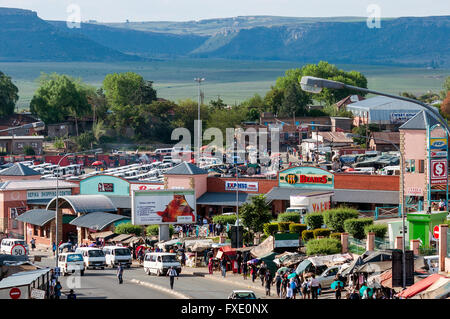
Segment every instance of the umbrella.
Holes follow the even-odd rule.
[[[96,161],[92,163],[91,166],[100,166],[104,164],[100,161]]]
[[[66,247],[70,247],[73,246],[69,243],[64,243],[60,245],[59,248],[62,249]]]
[[[287,278],[290,279],[295,277],[296,275],[295,271],[294,273],[291,273],[290,276],[289,274]]]
[[[95,247],[97,245],[94,243],[92,243],[88,246],[91,247]]]
[[[331,284],[331,289],[336,289],[338,285],[341,285],[339,286],[344,287],[344,285],[342,281],[337,281],[339,280],[335,281]]]
[[[277,272],[278,273],[286,272],[290,269],[287,267],[282,267],[278,269]]]
[[[253,259],[247,262],[249,264],[255,264],[259,262],[259,259]]]

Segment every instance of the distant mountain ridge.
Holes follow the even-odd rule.
[[[0,61],[132,61],[165,58],[215,58],[257,60],[285,60],[307,62],[326,60],[332,63],[367,64],[385,64],[417,66],[450,67],[450,42],[448,38],[450,31],[450,16],[426,17],[408,17],[382,20],[380,29],[369,29],[363,17],[309,18],[254,16],[182,22],[137,22],[109,24],[91,23],[83,23],[80,28],[69,29],[64,21],[45,21],[39,18],[35,12],[18,9],[0,8]]]

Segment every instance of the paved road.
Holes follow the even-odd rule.
[[[144,286],[131,282],[132,279],[142,281],[170,289],[169,278],[145,274],[143,268],[133,268],[130,269],[124,268],[124,284],[119,285],[116,275],[116,269],[107,268],[103,270],[86,270],[84,276],[77,276],[71,275],[64,277],[60,277],[64,292],[72,286],[76,285],[80,287],[74,289],[79,298],[102,298],[147,299],[169,299],[177,297],[170,293]],[[244,289],[239,285],[233,285],[233,283],[219,282],[190,274],[181,273],[178,280],[175,280],[174,291],[179,292],[195,299],[226,299],[233,289]],[[54,258],[50,257],[48,258],[42,258],[42,262],[36,264],[46,267],[54,267],[55,263]],[[258,298],[265,298],[264,293],[260,291],[255,291]]]

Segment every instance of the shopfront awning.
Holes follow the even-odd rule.
[[[204,205],[227,206],[236,206],[236,193],[214,192],[207,192],[197,199],[196,203],[199,204]],[[238,195],[238,205],[240,206],[246,202],[248,198],[248,194],[240,192]]]
[[[129,195],[125,196],[108,196],[108,197],[111,201],[115,207],[122,209],[131,209],[131,196],[127,196]]]
[[[388,191],[366,190],[340,189],[334,189],[334,195],[332,201],[340,203],[363,203],[384,204],[388,204],[399,205],[399,191]]]
[[[103,195],[70,195],[68,196],[60,196],[58,199],[58,204],[60,208],[71,208],[77,213],[109,212],[117,211],[117,207],[113,203],[107,196]],[[54,197],[47,206],[47,209],[55,209],[56,205],[56,197]]]
[[[109,240],[109,241],[116,242],[122,242],[133,237],[133,235],[131,234],[121,234],[117,236]]]
[[[81,227],[98,230],[102,230],[111,224],[119,220],[125,219],[129,219],[129,217],[120,215],[102,212],[94,212],[92,213],[85,214],[74,219],[70,223],[70,224]]]
[[[42,209],[32,209],[34,210],[29,210],[20,215],[16,218],[17,221],[21,221],[22,222],[32,224],[32,225],[43,226],[55,218],[55,211]]]
[[[105,241],[115,236],[117,236],[117,234],[116,234],[111,231],[107,231],[103,232],[91,233],[90,235],[94,240],[97,239],[104,239]]]
[[[322,194],[328,192],[333,192],[333,190],[317,190],[305,189],[282,187],[273,187],[271,191],[266,195],[266,199],[270,202],[274,200],[284,200],[288,201],[290,200],[290,196],[297,195],[302,195],[306,196],[308,195],[313,196],[318,194]]]

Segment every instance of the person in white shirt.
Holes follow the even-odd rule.
[[[310,280],[311,287],[312,299],[318,299],[318,290],[320,287],[320,282],[316,279],[314,274],[313,274]]]
[[[178,280],[178,275],[177,271],[173,268],[173,265],[168,271],[166,275],[167,276],[169,276],[170,280],[170,286],[173,291],[174,278],[177,277]]]

